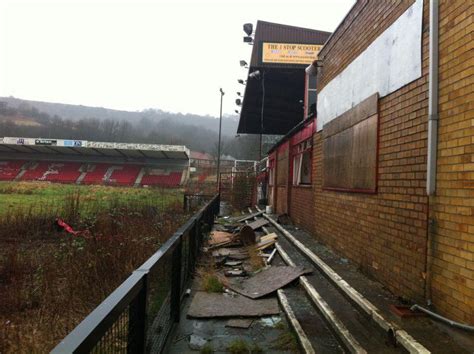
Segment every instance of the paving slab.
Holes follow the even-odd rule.
[[[188,317],[201,318],[224,317],[253,317],[277,314],[280,312],[278,302],[276,298],[253,300],[240,295],[232,296],[225,294],[217,293],[197,292],[193,298],[188,313]]]

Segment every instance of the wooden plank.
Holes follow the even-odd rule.
[[[265,212],[263,211],[259,211],[261,212],[257,212],[249,215],[243,218],[238,220],[238,222],[243,222],[254,218],[263,214]]]
[[[258,219],[253,222],[249,223],[248,226],[249,226],[254,230],[258,229],[268,224],[269,223],[267,219],[261,218],[262,219]]]

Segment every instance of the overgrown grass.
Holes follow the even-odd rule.
[[[66,201],[65,196],[70,195],[79,195],[82,209],[85,214],[88,211],[90,206],[94,208],[98,206],[105,208],[116,202],[127,203],[141,202],[145,201],[154,203],[155,207],[166,207],[168,203],[173,203],[181,200],[183,193],[180,189],[116,187],[110,186],[88,185],[57,184],[45,182],[0,182],[0,215],[19,210],[28,210],[33,213],[40,212],[44,209],[55,209],[63,207]]]
[[[130,190],[110,187],[78,189],[74,186],[58,186],[38,184],[39,189],[31,191],[30,186],[0,184],[0,244],[0,352],[48,352],[138,266],[159,248],[162,243],[185,221],[186,217],[182,211],[182,198],[167,191],[160,196],[159,191]],[[83,231],[76,236],[58,230],[54,224],[55,217],[61,217],[76,230]],[[35,198],[18,208],[4,208],[5,199],[26,196]]]

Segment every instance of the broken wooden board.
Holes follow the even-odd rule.
[[[242,265],[242,261],[226,261],[224,264],[225,266],[234,267],[241,265]]]
[[[247,275],[247,273],[245,270],[241,269],[235,269],[231,270],[228,270],[224,272],[224,275],[227,277],[242,277]]]
[[[233,238],[233,234],[223,231],[212,231],[210,235],[209,244],[209,245],[214,246],[222,244],[224,244],[232,242]]]
[[[249,226],[254,230],[258,229],[268,224],[270,222],[266,219],[262,218],[261,219],[257,219],[257,220],[253,222],[248,224],[248,226]]]
[[[252,324],[253,323],[253,319],[231,319],[229,320],[228,320],[225,326],[227,327],[238,328],[248,329]]]
[[[278,237],[276,233],[272,233],[265,235],[260,238],[260,242],[270,240],[276,240]]]
[[[202,318],[223,317],[257,317],[278,314],[279,310],[278,302],[276,298],[253,300],[240,295],[233,297],[218,293],[197,292],[192,301],[187,315],[190,317]]]
[[[256,245],[256,249],[258,250],[262,250],[275,244],[276,242],[276,240],[268,240],[270,241],[262,242],[261,242]]]
[[[252,245],[256,243],[256,236],[254,230],[248,225],[246,225],[241,228],[239,235],[240,239],[244,245]]]
[[[238,282],[233,282],[228,284],[229,288],[238,293],[253,299],[256,299],[269,294],[290,283],[302,275],[312,271],[307,270],[300,266],[296,267],[288,266],[275,266],[265,269],[251,278]]]
[[[265,212],[263,211],[258,211],[260,212],[253,213],[248,215],[243,218],[239,219],[238,222],[243,222],[254,218],[263,214]]]
[[[215,257],[225,257],[230,258],[236,260],[241,260],[249,258],[248,252],[243,249],[220,248],[220,249],[215,250],[212,252],[212,256]]]

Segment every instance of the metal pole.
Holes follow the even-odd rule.
[[[218,147],[217,167],[217,188],[219,191],[220,181],[220,170],[221,150],[221,137],[222,117],[222,109],[224,92],[221,87],[220,90],[221,97],[220,102],[220,109],[219,128]]]

